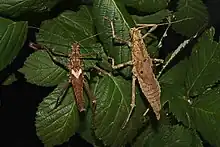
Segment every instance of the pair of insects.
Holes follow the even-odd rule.
[[[128,122],[131,115],[135,106],[135,85],[137,80],[143,93],[152,107],[157,119],[160,120],[160,111],[161,107],[160,98],[160,87],[158,82],[153,72],[152,65],[153,67],[152,60],[148,54],[143,38],[147,35],[142,36],[140,29],[147,27],[152,27],[149,32],[153,31],[158,25],[153,24],[151,25],[142,25],[137,28],[131,28],[130,32],[131,42],[130,41],[132,56],[132,60],[125,63],[119,64],[115,66],[113,58],[112,60],[112,67],[115,69],[121,68],[129,65],[133,66],[132,71],[133,74],[132,79],[132,89],[131,108],[125,124]],[[80,47],[79,43],[72,43],[72,49],[71,53],[69,53],[68,57],[69,61],[67,67],[70,73],[69,80],[74,90],[74,93],[78,109],[81,112],[85,111],[85,101],[83,98],[83,90],[84,80],[82,62],[82,56],[84,56],[80,54]],[[112,32],[113,38],[117,38],[114,30],[113,21],[110,21]],[[35,44],[31,43],[30,46],[33,48],[40,48]],[[48,50],[50,49],[45,48],[50,55],[52,51]],[[93,103],[95,103],[95,99],[93,99]],[[159,25],[164,25],[163,23]]]

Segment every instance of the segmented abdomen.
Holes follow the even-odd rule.
[[[141,82],[140,86],[143,93],[147,99],[151,106],[152,107],[157,119],[159,120],[160,118],[161,103],[160,102],[160,89],[159,85],[157,81],[151,81],[151,84],[148,80],[148,82],[144,82],[142,79],[138,78],[139,82],[139,83]]]
[[[71,81],[75,97],[75,100],[79,111],[81,112],[86,110],[85,107],[85,101],[83,97],[83,74],[82,74],[78,77],[80,78],[77,78],[73,76],[71,77],[72,79],[72,81]]]
[[[152,69],[151,65],[147,60],[145,61],[140,62],[140,61],[134,63],[136,64],[133,68],[133,72],[136,77],[137,77],[138,81],[138,82],[143,93],[150,104],[158,120],[160,119],[160,112],[161,108],[160,97],[160,87],[158,82],[157,79],[156,79]]]

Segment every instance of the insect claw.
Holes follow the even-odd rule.
[[[135,107],[137,106],[134,104],[130,104],[131,108],[131,109],[128,116],[126,120],[122,126],[122,129],[124,129],[129,121],[129,119],[130,119]]]
[[[96,100],[93,100],[92,103],[94,105],[96,105]]]
[[[58,59],[56,57],[52,57],[54,58],[52,59],[56,61]]]
[[[164,60],[163,59],[159,59],[155,58],[151,60],[153,61],[152,62],[157,66],[158,66],[164,63]]]
[[[39,50],[42,49],[42,46],[38,44],[31,42],[29,42],[29,47],[35,50]]]
[[[164,60],[163,59],[159,59],[156,58],[152,59],[152,61],[162,63],[164,63]]]
[[[87,111],[86,110],[85,108],[82,108],[78,111],[83,112]]]
[[[96,108],[97,104],[96,106],[96,100],[93,100],[92,103],[92,111],[95,112]]]
[[[143,117],[145,117],[149,111],[149,108],[146,108],[148,109],[144,112]]]

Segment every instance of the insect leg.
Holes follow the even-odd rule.
[[[149,108],[146,108],[148,109],[144,112],[143,116],[145,117],[149,111]]]
[[[151,58],[152,62],[156,65],[154,66],[158,66],[164,63],[164,60],[162,59],[153,58],[152,60]]]
[[[66,68],[68,68],[66,66],[66,62],[62,60],[58,60],[57,57],[54,56],[58,56],[67,57],[69,56],[62,53],[54,52],[50,49],[44,46],[37,44],[31,42],[30,44],[29,42],[29,47],[33,48],[35,50],[45,50],[48,54],[50,57],[53,62],[54,60],[54,62],[59,64]]]
[[[93,53],[81,54],[79,58],[82,59],[93,59],[102,60],[100,58],[102,57],[99,57],[99,53],[91,52]],[[92,57],[92,55],[93,55],[93,56]],[[89,56],[91,57],[88,57]],[[94,56],[95,56],[95,57],[94,58]]]
[[[89,98],[92,103],[92,110],[94,111],[96,107],[96,98],[93,93],[92,93],[88,84],[84,79],[83,83],[84,81],[84,87],[87,94]]]
[[[132,60],[124,63],[122,63],[115,65],[114,59],[110,57],[107,57],[111,60],[112,64],[112,68],[114,69],[118,69],[126,66],[132,66],[133,64]]]
[[[132,79],[132,91],[131,104],[130,103],[131,108],[128,116],[122,127],[122,129],[124,129],[128,122],[131,117],[132,113],[133,112],[136,105],[135,106],[136,98],[136,89],[135,91],[136,85],[135,87],[136,79],[136,78],[133,74]]]
[[[65,83],[62,90],[60,91],[59,96],[57,99],[56,103],[54,107],[55,110],[62,102],[67,92],[70,85],[68,81],[67,83]]]
[[[142,40],[143,39],[146,37],[158,27],[159,26],[155,24],[153,27],[152,25],[152,27],[146,34],[142,36]]]
[[[112,38],[115,39],[115,40],[117,43],[130,45],[130,41],[125,40],[118,37],[115,32],[113,21],[108,18],[109,17],[104,17],[104,19],[108,20],[110,22],[112,33]]]
[[[99,76],[100,75],[102,74],[106,75],[111,76],[111,74],[97,66],[92,67],[97,71],[98,71]]]
[[[156,24],[137,24],[137,26],[141,29],[142,28],[153,27],[147,32],[149,33],[147,33],[142,37],[143,39],[147,36],[159,26],[166,25],[168,25],[167,29],[166,28],[165,35],[166,33],[168,28],[172,25],[171,24],[180,22],[186,20],[193,19],[191,18],[187,18],[171,22],[171,18],[169,17],[167,18],[168,22],[164,23]],[[161,38],[164,38],[164,34],[163,37]]]
[[[82,54],[81,53],[80,58],[85,58],[86,56],[97,55],[97,53],[93,53],[95,52],[92,53]]]
[[[69,56],[63,53],[57,52],[56,52],[51,49],[46,47],[39,44],[36,44],[32,42],[29,43],[29,47],[30,47],[35,50],[46,50],[46,51],[51,53],[52,54],[56,56],[60,56],[67,57]]]

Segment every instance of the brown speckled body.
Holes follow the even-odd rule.
[[[159,120],[160,118],[161,103],[160,102],[160,87],[158,82],[153,72],[152,65],[152,61],[147,52],[140,30],[137,28],[132,28],[130,32],[131,37],[132,53],[132,59],[133,67],[132,71],[135,77],[137,77],[141,89],[143,93],[152,107],[157,119]]]
[[[80,52],[80,45],[78,43],[74,43],[72,46],[72,51],[69,55],[69,61],[68,68],[70,72],[69,82],[72,84],[72,87],[74,91],[76,103],[79,111],[81,112],[86,110],[85,107],[85,102],[83,96],[83,82],[84,76],[83,78],[82,62],[80,58],[81,57]]]

